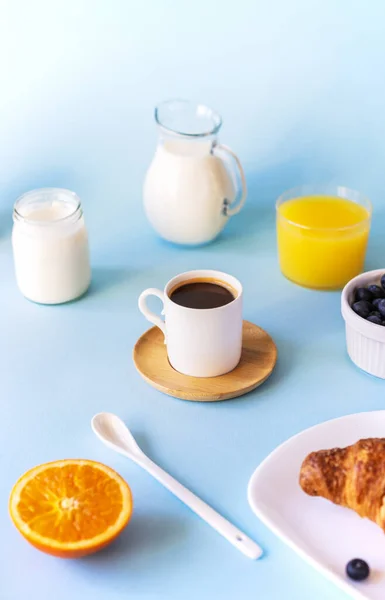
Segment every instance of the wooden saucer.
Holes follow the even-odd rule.
[[[271,374],[276,363],[277,351],[274,341],[264,330],[248,321],[243,321],[243,346],[240,364],[231,372],[217,377],[207,378],[197,378],[184,375],[174,370],[169,363],[163,334],[158,327],[151,328],[141,336],[134,347],[133,358],[136,367],[141,376],[152,386],[165,394],[182,399],[202,402],[226,400],[243,395],[253,390],[263,383]]]

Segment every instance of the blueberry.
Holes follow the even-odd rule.
[[[360,559],[353,559],[346,565],[346,572],[349,578],[355,581],[362,581],[368,578],[370,571],[368,564],[364,560]]]
[[[377,310],[378,306],[378,305],[381,300],[381,298],[376,298],[372,301],[372,304]]]
[[[384,290],[385,290],[385,273],[381,278],[381,285]]]
[[[373,294],[366,288],[360,287],[362,288],[357,288],[355,294],[355,300],[358,301],[362,300],[371,301],[373,298]]]
[[[372,295],[374,299],[377,298],[384,298],[384,292],[382,288],[381,288],[377,285],[373,284],[368,286],[367,289]]]
[[[380,312],[383,317],[385,317],[385,299],[381,299],[377,306],[378,311]]]
[[[378,311],[374,311],[370,313],[369,317],[371,316],[375,316],[381,319],[382,319],[382,316],[380,312]]]
[[[367,321],[378,325],[382,325],[383,323],[380,317],[379,317],[375,315],[370,315],[367,317]]]
[[[365,319],[367,318],[372,311],[373,307],[372,307],[371,303],[365,300],[362,300],[357,302],[353,303],[352,308],[359,316]],[[385,316],[385,298],[384,300],[384,313],[380,311],[383,316]]]

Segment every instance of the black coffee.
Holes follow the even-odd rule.
[[[217,308],[228,304],[236,298],[235,294],[223,285],[214,281],[202,280],[200,281],[192,281],[182,284],[171,291],[170,299],[177,304],[184,307],[196,309],[208,309]]]

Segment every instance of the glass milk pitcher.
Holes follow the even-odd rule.
[[[229,218],[240,211],[246,199],[247,192],[244,172],[238,157],[228,147],[218,143],[217,138],[222,122],[221,118],[216,112],[205,106],[193,104],[187,101],[174,100],[161,103],[155,110],[155,119],[159,129],[159,142],[152,162],[147,172],[144,184],[144,205],[147,216],[151,224],[161,237],[178,244],[193,245],[206,243],[212,240],[221,232]],[[234,165],[239,172],[240,188],[237,192],[237,188]]]

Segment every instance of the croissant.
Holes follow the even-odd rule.
[[[373,521],[385,531],[385,438],[373,438],[360,440],[354,444],[345,448],[337,448],[310,453],[302,464],[299,481],[303,491],[312,496],[320,496],[338,505],[352,509],[362,517],[365,517]]]

